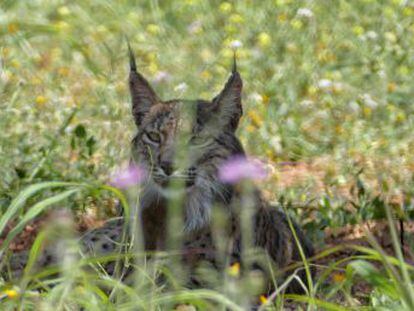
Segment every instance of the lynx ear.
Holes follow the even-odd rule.
[[[242,80],[240,75],[237,70],[236,61],[236,57],[234,54],[234,60],[233,67],[231,75],[225,85],[224,89],[213,99],[214,111],[216,115],[213,119],[217,121],[221,127],[229,130],[234,132],[237,128],[239,120],[243,113],[241,101],[242,84]]]
[[[138,127],[140,126],[144,117],[150,110],[151,106],[159,102],[159,100],[156,94],[149,84],[147,80],[137,71],[136,66],[135,58],[129,43],[128,41],[128,45],[130,64],[129,84],[132,101],[132,114],[134,118],[135,122]]]

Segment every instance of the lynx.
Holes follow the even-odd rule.
[[[129,84],[132,101],[132,115],[138,130],[131,144],[132,162],[146,169],[149,173],[140,195],[140,211],[145,251],[166,250],[169,209],[171,194],[170,185],[176,181],[182,182],[182,192],[183,228],[176,229],[182,231],[183,239],[183,262],[193,272],[201,261],[207,261],[218,269],[223,269],[223,263],[218,261],[215,237],[212,227],[213,209],[218,207],[227,217],[226,230],[231,245],[229,249],[230,264],[236,262],[243,263],[242,252],[242,231],[240,217],[240,209],[243,193],[239,187],[221,181],[218,177],[219,168],[226,161],[236,156],[245,158],[245,153],[241,144],[235,133],[243,112],[241,100],[242,96],[242,79],[235,62],[230,76],[221,92],[210,101],[204,100],[161,100],[149,83],[137,70],[136,61],[130,48],[130,65]],[[259,190],[253,189],[252,194],[251,207],[253,211],[251,234],[254,245],[264,251],[280,269],[294,263],[302,261],[299,249],[286,216],[283,212],[269,205],[263,198]],[[111,221],[102,227],[89,232],[80,239],[85,248],[100,254],[108,253],[114,250],[116,242],[120,240],[123,221]],[[312,245],[295,223],[293,227],[305,256],[309,259],[313,254]],[[15,256],[11,261],[12,270],[19,271],[25,266],[26,254],[22,253]],[[46,248],[38,265],[49,265],[56,260],[55,254]],[[291,286],[292,290],[300,290],[298,283]],[[306,284],[303,270],[299,274]]]

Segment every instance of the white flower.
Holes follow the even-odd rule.
[[[249,95],[249,99],[254,102],[259,103],[262,101],[262,96],[258,93],[257,92],[253,92],[253,93]]]
[[[301,100],[300,105],[303,106],[304,108],[308,108],[310,107],[315,103],[312,100],[306,99],[302,101]]]
[[[368,31],[365,35],[366,38],[372,40],[376,40],[378,38],[378,34],[374,31]]]
[[[370,94],[363,94],[361,97],[364,104],[365,105],[370,108],[373,109],[377,108],[378,107],[378,103],[374,100],[372,98]]]
[[[359,113],[360,112],[360,108],[359,104],[355,101],[350,101],[348,104],[348,106],[351,111],[351,112],[355,113]]]
[[[317,84],[318,88],[323,89],[329,89],[331,88],[333,84],[331,80],[327,79],[323,79],[319,80]]]
[[[301,17],[310,18],[314,17],[313,16],[313,11],[308,8],[299,8],[297,12],[297,15]]]
[[[321,110],[317,112],[316,111],[315,116],[318,118],[327,120],[325,119],[329,119],[330,116],[328,112],[329,111],[323,110]]]
[[[230,42],[230,45],[229,43],[230,48],[236,49],[242,47],[242,45],[243,45],[241,41],[237,40],[234,40]]]
[[[169,80],[171,77],[169,73],[164,71],[158,71],[155,75],[154,80],[152,80],[156,83],[161,83],[161,82]]]
[[[199,33],[202,28],[202,22],[199,20],[197,20],[193,22],[187,27],[187,31],[191,34],[195,34]]]
[[[282,143],[281,142],[281,138],[278,136],[273,136],[270,140],[270,145],[277,154],[281,154],[283,151]]]
[[[185,82],[183,82],[181,83],[176,86],[175,85],[174,91],[176,92],[183,93],[187,90],[188,86]]]

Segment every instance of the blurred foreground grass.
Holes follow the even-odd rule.
[[[406,221],[413,212],[414,130],[414,82],[414,4],[404,0],[382,1],[291,1],[287,0],[226,2],[189,0],[181,1],[25,1],[3,0],[0,5],[0,207],[3,214],[13,198],[26,186],[37,182],[53,180],[92,182],[106,181],[113,168],[129,159],[129,142],[134,132],[126,79],[128,70],[125,37],[129,39],[137,55],[139,70],[151,81],[162,98],[212,98],[222,86],[231,68],[232,49],[237,48],[238,63],[244,82],[244,116],[238,133],[248,153],[267,160],[274,174],[263,186],[271,199],[316,206],[316,211],[297,210],[300,217],[315,231],[357,222],[357,218],[344,211],[354,208],[364,220],[376,217],[380,204],[372,199],[379,194],[381,204],[393,207]],[[112,206],[108,197],[91,192],[85,201],[84,196],[66,203],[80,211],[95,206]],[[286,162],[298,162],[298,173],[284,170]],[[372,198],[364,197],[368,187]],[[350,204],[358,198],[360,204]]]

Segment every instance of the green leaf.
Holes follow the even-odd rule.
[[[86,137],[86,131],[85,127],[81,124],[80,124],[78,125],[77,125],[74,131],[75,135],[79,138],[83,138],[82,139]]]
[[[9,232],[5,240],[0,247],[0,251],[1,251],[7,248],[9,244],[16,235],[21,231],[22,231],[25,226],[28,222],[32,220],[47,208],[50,206],[67,198],[73,194],[80,191],[82,188],[78,188],[69,190],[63,192],[39,202],[32,206],[24,216],[22,220]]]

